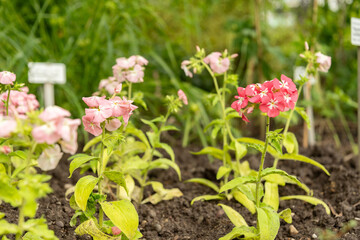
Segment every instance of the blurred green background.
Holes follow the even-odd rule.
[[[67,84],[56,86],[56,104],[70,110],[75,117],[82,117],[85,106],[80,99],[84,96],[90,96],[97,88],[100,80],[112,75],[112,67],[118,57],[128,57],[134,54],[142,55],[150,61],[146,69],[144,83],[134,85],[134,90],[143,92],[149,109],[144,114],[153,117],[163,111],[161,99],[164,95],[176,92],[178,88],[183,88],[188,95],[192,104],[188,113],[180,116],[183,127],[194,120],[189,114],[198,115],[199,126],[187,126],[187,131],[193,130],[201,135],[201,127],[217,114],[216,109],[206,102],[207,93],[213,91],[212,81],[205,73],[192,79],[185,77],[180,67],[181,62],[194,54],[196,45],[206,48],[207,52],[228,50],[239,55],[232,67],[233,72],[239,74],[239,87],[259,80],[259,68],[263,73],[265,79],[271,79],[283,73],[292,77],[294,66],[306,64],[297,56],[304,50],[304,41],[312,42],[316,38],[315,48],[332,58],[332,66],[329,73],[320,76],[322,90],[335,102],[339,99],[347,104],[340,104],[345,117],[350,120],[356,120],[356,101],[357,77],[356,47],[350,44],[350,17],[360,17],[360,0],[318,0],[318,15],[317,24],[312,24],[313,0],[136,0],[0,0],[0,70],[7,70],[16,73],[18,81],[27,83],[28,62],[58,62],[65,63],[67,67]],[[255,17],[258,13],[261,30],[262,53],[259,59],[255,27]],[[336,113],[321,106],[318,115],[337,119]],[[31,84],[30,89],[42,99],[41,86]],[[207,141],[202,137],[203,143]]]

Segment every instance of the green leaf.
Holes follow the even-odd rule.
[[[137,212],[135,208],[131,202],[127,200],[119,200],[121,201],[107,202],[100,202],[101,206],[105,213],[113,223],[116,226],[127,236],[130,240],[134,238],[136,234],[139,222],[139,218]]]
[[[99,179],[90,175],[87,176],[83,177],[77,182],[77,183],[75,187],[75,193],[74,191],[75,199],[75,200],[78,206],[84,211],[86,210],[87,203],[89,196],[98,182],[100,180]]]
[[[123,173],[118,171],[105,171],[104,174],[108,179],[114,182],[119,186],[123,187],[125,190],[127,194],[128,192],[128,190],[126,184],[125,178]]]
[[[280,197],[280,200],[289,200],[296,199],[304,201],[314,205],[316,205],[320,204],[324,207],[327,214],[330,215],[330,210],[326,203],[321,200],[314,197],[302,195],[289,195],[291,196],[286,196]]]
[[[276,183],[266,182],[265,183],[265,194],[262,202],[270,206],[276,211],[278,210],[279,206],[279,197],[278,186]]]
[[[198,183],[206,186],[211,188],[212,189],[216,192],[218,193],[219,191],[219,187],[214,183],[207,179],[201,178],[193,178],[188,180],[184,181],[186,182],[189,182]]]
[[[117,237],[110,236],[102,232],[92,218],[89,220],[88,220],[79,225],[75,230],[75,232],[76,234],[81,236],[87,234],[93,237],[93,240],[121,240],[119,239],[121,238]]]
[[[220,126],[215,126],[211,132],[211,137],[212,139],[216,139],[219,131],[222,129]]]
[[[264,180],[272,183],[276,183],[278,185],[283,186],[287,183],[286,182],[283,176],[278,174],[270,174],[266,176],[262,179]]]
[[[227,113],[226,120],[227,121],[234,118],[241,118],[241,117],[238,112],[232,112],[228,114]]]
[[[149,168],[152,169],[154,168],[151,166],[161,165],[165,165],[170,167],[174,169],[178,175],[179,179],[180,182],[181,180],[181,174],[179,166],[174,162],[168,159],[164,158],[159,158],[161,159],[158,159],[154,161],[153,161],[149,164]]]
[[[10,204],[14,207],[17,207],[21,205],[22,199],[21,195],[20,195],[18,190],[8,182],[6,178],[2,177],[5,176],[1,174],[0,177],[1,177],[0,182],[0,200],[2,200]]]
[[[0,163],[2,163],[9,164],[10,162],[10,157],[8,155],[4,154],[0,154]]]
[[[91,147],[96,144],[100,142],[102,138],[101,134],[100,136],[95,137],[91,139],[91,140],[86,143],[83,149],[83,152],[85,152]]]
[[[304,189],[304,190],[308,188],[304,188],[304,184],[303,184],[294,176],[290,175],[284,171],[279,169],[276,169],[272,167],[273,168],[267,168],[263,170],[261,174],[261,178],[263,178],[268,175],[273,174],[277,174],[282,175],[288,178],[294,182],[300,187]],[[308,191],[307,192],[308,194]]]
[[[236,200],[240,203],[245,207],[253,214],[256,212],[256,208],[255,203],[248,198],[245,194],[237,190],[232,192],[235,199]]]
[[[70,164],[69,171],[70,174],[68,178],[71,178],[73,172],[82,165],[87,162],[94,159],[97,159],[97,157],[87,155],[84,155],[74,158]]]
[[[242,226],[240,227],[234,227],[231,232],[224,236],[218,239],[221,240],[227,240],[238,239],[247,240],[245,239],[251,240],[258,239],[259,237],[259,235],[257,229],[253,227]]]
[[[237,141],[235,141],[235,153],[236,161],[238,161],[244,157],[247,153],[247,149],[245,145],[240,143]]]
[[[217,180],[221,179],[223,176],[230,173],[232,169],[228,167],[224,166],[221,166],[218,170],[216,177]]]
[[[311,125],[309,117],[308,117],[306,112],[304,108],[302,107],[295,107],[295,111],[300,115],[307,124],[307,125],[310,130]]]
[[[15,156],[20,158],[24,160],[27,160],[27,156],[25,152],[23,151],[17,150],[19,151],[12,152],[7,155],[10,156]]]
[[[38,219],[30,219],[25,222],[22,228],[34,237],[38,237],[36,238],[27,238],[30,240],[36,239],[38,238],[42,240],[42,239],[51,240],[58,240],[53,231],[48,229],[48,227],[46,223],[46,219],[42,218]]]
[[[176,197],[180,197],[184,195],[183,194],[178,188],[166,189],[162,188],[159,192],[159,189],[156,190],[154,189],[156,192],[156,193],[143,200],[141,203],[142,204],[149,202],[155,205],[156,204],[163,200],[170,200]]]
[[[224,211],[232,223],[237,227],[244,226],[248,226],[245,220],[242,216],[242,215],[232,208],[226,205],[222,204],[217,204],[222,207]]]
[[[224,156],[223,150],[213,147],[206,147],[201,150],[202,151],[196,152],[191,152],[192,154],[197,155],[202,155],[209,154],[214,157],[221,160],[223,159],[223,154]],[[227,162],[231,160],[231,156],[227,153],[226,154],[226,158]]]
[[[19,232],[20,232],[20,231],[19,227],[15,224],[8,223],[6,220],[0,220],[0,236],[10,234],[15,234]]]
[[[259,207],[258,209],[257,207],[257,212],[258,226],[261,240],[274,240],[277,236],[280,225],[279,215],[271,208],[269,207]]]
[[[204,132],[206,132],[210,127],[215,125],[216,126],[220,126],[221,128],[224,124],[224,120],[220,119],[216,119],[212,121],[204,128]]]
[[[22,240],[42,240],[44,239],[39,236],[30,232],[27,232],[22,238]]]
[[[147,140],[146,136],[141,130],[137,129],[132,126],[127,126],[126,131],[126,133],[135,135],[138,138],[149,148],[151,147],[148,140]]]
[[[244,138],[238,138],[237,140],[238,142],[247,143],[257,144],[262,146],[263,147],[265,146],[265,142],[262,141],[257,139],[242,137]],[[267,152],[271,154],[273,157],[277,158],[281,157],[280,156],[274,148],[268,145],[267,150]]]
[[[167,126],[163,126],[160,130],[160,132],[169,131],[180,131],[180,129],[174,126],[168,125]]]
[[[289,132],[285,135],[285,136],[283,140],[283,145],[285,146],[286,150],[289,154],[298,154],[299,150],[298,142],[297,141],[296,137],[293,133]]]
[[[147,133],[146,131],[146,134],[148,138],[151,145],[152,146],[156,147],[154,146],[159,142],[159,138],[157,134],[153,132],[148,131]]]
[[[284,210],[279,213],[279,217],[285,221],[286,222],[290,224],[292,223],[291,209],[289,208],[288,208]]]
[[[292,160],[299,161],[311,164],[319,168],[325,172],[326,174],[330,176],[330,174],[323,165],[314,160],[311,159],[302,155],[296,154],[284,154],[278,159],[283,160]]]
[[[162,143],[159,143],[155,144],[156,149],[157,148],[161,148],[165,150],[169,155],[172,161],[175,162],[175,155],[173,149],[168,144]]]
[[[220,195],[201,195],[203,196],[199,196],[195,198],[191,201],[191,205],[193,205],[194,202],[198,201],[202,201],[217,200],[221,200],[225,199],[225,197]]]
[[[241,176],[243,177],[238,177],[232,180],[225,184],[220,188],[219,192],[223,192],[234,188],[240,185],[242,185],[248,183],[254,183],[256,182],[256,178],[252,176]]]
[[[159,131],[159,130],[156,125],[152,122],[144,119],[141,119],[142,122],[150,126],[154,133],[158,133]]]

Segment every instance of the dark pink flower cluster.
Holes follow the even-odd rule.
[[[39,102],[37,101],[36,96],[32,94],[28,94],[29,88],[25,87],[21,89],[23,91],[17,91],[13,90],[10,92],[9,105],[9,116],[24,118],[26,118],[26,113],[32,111],[36,110],[39,106]],[[8,96],[8,92],[4,92],[4,93],[0,95],[0,115],[5,115],[6,113],[5,101],[6,102]]]
[[[251,113],[253,110],[256,104],[259,104],[259,109],[270,117],[274,117],[278,116],[282,112],[290,110],[288,109],[293,109],[298,98],[298,92],[296,86],[291,79],[285,76],[286,75],[281,75],[281,81],[276,78],[270,81],[267,81],[262,84],[253,84],[249,85],[245,88],[239,87],[237,90],[239,95],[234,97],[238,99],[232,103],[231,107],[237,111],[240,115],[244,121],[249,122],[248,118],[245,115],[245,113]]]
[[[101,123],[105,122],[105,128],[109,131],[113,131],[117,129],[122,125],[118,117],[122,117],[126,125],[127,125],[129,119],[133,112],[133,110],[137,109],[137,106],[133,105],[131,100],[127,100],[125,97],[121,98],[116,96],[108,100],[103,97],[92,96],[94,97],[83,97],[83,101],[86,103],[89,108],[85,109],[86,115],[82,117],[83,122],[85,130],[94,135],[97,136],[101,134],[103,130],[102,131]]]
[[[144,57],[137,55],[135,55],[128,58],[124,58],[124,57],[116,59],[116,65],[113,66],[113,72],[114,76],[119,83],[126,81],[133,83],[143,82],[144,72],[144,68],[143,66],[148,64],[148,62]]]

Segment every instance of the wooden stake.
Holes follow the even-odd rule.
[[[358,45],[357,52],[357,64],[358,62],[357,71],[358,69],[357,76],[358,74],[357,78],[358,86],[357,85],[358,97],[358,131],[358,147],[359,151],[358,156],[358,161],[357,168],[358,166],[358,171],[360,171],[360,108],[359,110],[360,106],[360,48]]]

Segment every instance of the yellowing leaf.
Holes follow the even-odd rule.
[[[78,206],[84,211],[86,210],[87,202],[89,196],[98,182],[100,180],[90,175],[88,176],[82,177],[77,183],[75,187],[75,191],[74,196],[75,194],[75,200]]]

